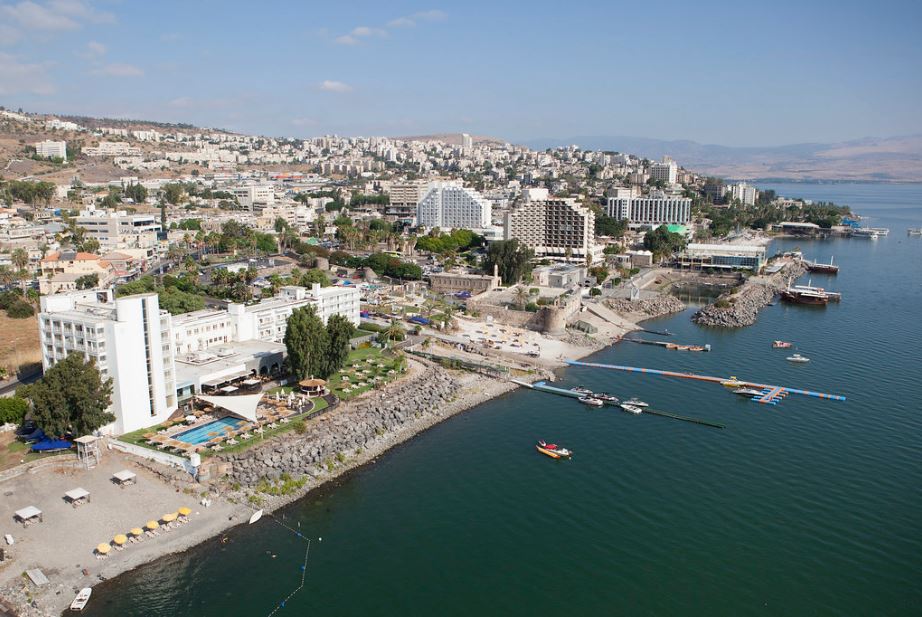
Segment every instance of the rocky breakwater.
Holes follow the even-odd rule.
[[[406,382],[393,386],[383,393],[373,393],[354,402],[347,403],[320,419],[308,421],[303,432],[291,431],[244,452],[226,456],[225,460],[230,463],[229,478],[244,487],[253,487],[265,480],[278,481],[285,474],[295,477],[309,476],[315,479],[329,474],[338,464],[344,461],[347,453],[361,453],[386,449],[388,437],[413,423],[419,423],[421,430],[440,418],[442,411],[454,399],[460,388],[458,381],[445,370],[427,365],[420,374]]]
[[[637,316],[641,319],[648,319],[667,315],[685,310],[685,304],[673,296],[666,294],[661,294],[653,298],[638,300],[617,299],[609,300],[606,303],[610,308],[621,314],[629,314]]]
[[[770,276],[752,276],[741,286],[719,296],[715,302],[704,307],[693,315],[692,320],[700,325],[735,328],[749,326],[756,322],[759,311],[771,302],[773,298],[785,288],[788,280],[801,276],[806,270],[802,263],[791,261],[785,263],[781,271]]]

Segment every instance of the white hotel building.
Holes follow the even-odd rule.
[[[663,192],[655,191],[648,196],[630,197],[623,195],[609,196],[607,202],[606,215],[621,220],[627,220],[631,226],[657,226],[663,224],[672,224],[687,225],[691,219],[691,198],[677,197],[666,196]]]
[[[44,369],[48,368],[74,351],[95,360],[103,378],[113,378],[112,406],[110,410],[116,417],[115,422],[101,430],[106,433],[121,434],[161,423],[177,411],[180,396],[201,392],[202,386],[214,383],[215,379],[254,372],[265,373],[270,361],[275,370],[281,364],[282,345],[288,318],[296,308],[312,305],[325,322],[333,314],[345,315],[355,326],[360,322],[360,293],[357,287],[322,287],[315,285],[310,289],[292,286],[284,287],[279,295],[252,305],[230,304],[227,311],[209,309],[173,316],[161,309],[155,292],[113,299],[111,290],[75,292],[42,297],[39,324]]]
[[[458,181],[431,182],[426,193],[417,204],[417,226],[428,228],[481,230],[491,227],[492,209],[490,202],[473,189],[464,187]]]
[[[35,143],[36,154],[41,157],[50,158],[59,158],[65,161],[67,160],[66,143],[65,141],[58,141],[46,140],[44,141]]]

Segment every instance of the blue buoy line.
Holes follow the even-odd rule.
[[[311,540],[307,538],[298,530],[292,528],[287,525],[271,514],[269,515],[281,526],[292,533],[298,538],[307,543],[304,556],[303,564],[299,566],[301,573],[300,581],[299,585],[275,606],[268,616],[271,617],[277,613],[280,609],[285,608],[288,601],[295,595],[302,590],[305,584],[309,554],[311,544]]]

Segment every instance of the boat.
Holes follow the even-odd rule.
[[[890,233],[888,228],[859,227],[852,230],[851,235],[857,237],[865,237],[871,239],[876,239],[887,236]]]
[[[787,288],[781,292],[782,299],[793,303],[811,305],[826,305],[830,301],[838,301],[842,298],[840,293],[827,292],[824,288],[812,286],[810,280],[807,285],[798,285],[792,286],[789,284]]]
[[[87,604],[92,594],[92,590],[89,586],[85,588],[81,589],[73,601],[70,606],[70,610],[77,611],[82,611]]]
[[[772,347],[776,349],[784,349],[793,347],[793,343],[788,342],[780,340],[776,340],[772,342]]]
[[[571,451],[556,444],[548,444],[543,440],[539,440],[536,446],[537,451],[550,457],[556,459],[569,459],[572,455]]]
[[[570,389],[572,390],[570,391],[586,395],[590,395],[594,393],[589,389],[582,386],[577,386]]]
[[[632,399],[625,400],[624,403],[633,406],[642,408],[650,406],[649,404],[643,401],[636,398],[630,398]]]
[[[922,236],[922,228],[911,228],[907,229],[907,234],[910,236]]]
[[[761,390],[757,390],[752,388],[741,388],[735,389],[731,392],[743,396],[760,396],[763,394]]]
[[[583,404],[588,406],[595,407],[602,407],[605,403],[600,399],[593,397],[585,396],[579,398],[578,401]]]
[[[249,524],[253,524],[260,520],[263,514],[263,510],[261,509],[252,514],[248,522]]]
[[[619,405],[623,410],[633,414],[641,414],[644,410],[639,406],[623,403]]]
[[[617,403],[621,400],[612,395],[605,393],[597,393],[593,395],[595,399],[596,398],[604,402]]]
[[[720,384],[725,387],[730,388],[737,388],[746,385],[746,382],[740,381],[736,376],[732,376],[727,380],[721,381]]]
[[[786,360],[796,363],[805,363],[810,361],[810,359],[796,353],[791,356],[787,357]]]
[[[828,264],[821,263],[816,261],[811,262],[806,260],[804,263],[809,271],[830,274],[837,274],[839,270],[839,266],[833,264],[834,258],[831,258]]]

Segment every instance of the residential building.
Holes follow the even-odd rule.
[[[430,184],[427,192],[417,205],[417,225],[421,227],[449,229],[461,228],[474,230],[491,227],[492,208],[490,202],[473,189],[464,187],[457,181],[451,182],[435,182]]]
[[[259,184],[261,185],[248,185],[232,188],[231,191],[235,196],[242,207],[253,213],[261,211],[265,207],[274,204],[275,200],[274,188],[270,185]]]
[[[80,277],[97,275],[97,284],[91,287],[106,287],[113,278],[111,265],[96,254],[69,250],[51,252],[40,261],[39,292],[46,295],[76,290],[76,284]]]
[[[569,289],[575,286],[581,286],[588,280],[587,269],[584,265],[576,264],[555,264],[536,268],[532,272],[532,282],[539,286],[545,287]]]
[[[602,247],[595,244],[594,233],[595,216],[591,210],[580,205],[573,199],[547,199],[549,200],[527,202],[511,210],[505,217],[505,238],[518,240],[533,250],[536,257],[550,257],[565,258],[582,261],[590,255],[593,260],[601,259]]]
[[[758,192],[756,188],[744,182],[730,185],[730,194],[733,199],[738,200],[744,205],[753,206],[756,204],[758,197]]]
[[[684,225],[689,223],[691,219],[691,198],[668,196],[659,191],[654,191],[648,196],[626,198],[622,197],[609,197],[607,201],[607,215],[620,220],[626,220],[633,226],[657,226],[663,224],[677,224]]]
[[[157,235],[161,229],[158,218],[153,215],[128,214],[124,211],[115,211],[97,210],[90,208],[81,212],[75,220],[76,225],[84,229],[87,237],[96,239],[104,249],[138,248],[153,250],[157,243]]]
[[[473,153],[473,140],[470,134],[462,133],[461,137],[462,145],[462,156],[471,156]]]
[[[65,161],[67,160],[67,150],[65,141],[58,141],[46,140],[44,141],[35,143],[36,154],[41,157],[48,158],[59,158]]]
[[[650,171],[650,178],[656,181],[662,181],[671,184],[677,183],[678,168],[677,163],[667,156],[664,156],[661,162],[652,164]]]
[[[399,218],[413,218],[416,216],[417,206],[427,191],[427,183],[420,181],[415,182],[395,183],[388,188],[389,202],[385,209],[385,214]]]
[[[88,156],[99,157],[126,156],[139,156],[143,154],[143,149],[133,146],[126,142],[108,142],[104,141],[95,146],[86,146],[81,149],[82,153]]]
[[[110,410],[115,416],[115,421],[102,429],[108,433],[121,434],[164,422],[177,408],[175,385],[174,353],[171,336],[171,315],[160,309],[157,294],[153,293],[114,298],[109,290],[76,292],[41,297],[41,311],[38,316],[43,366],[46,370],[71,353],[80,353],[86,358],[94,361],[103,379],[111,377],[113,381]]]

